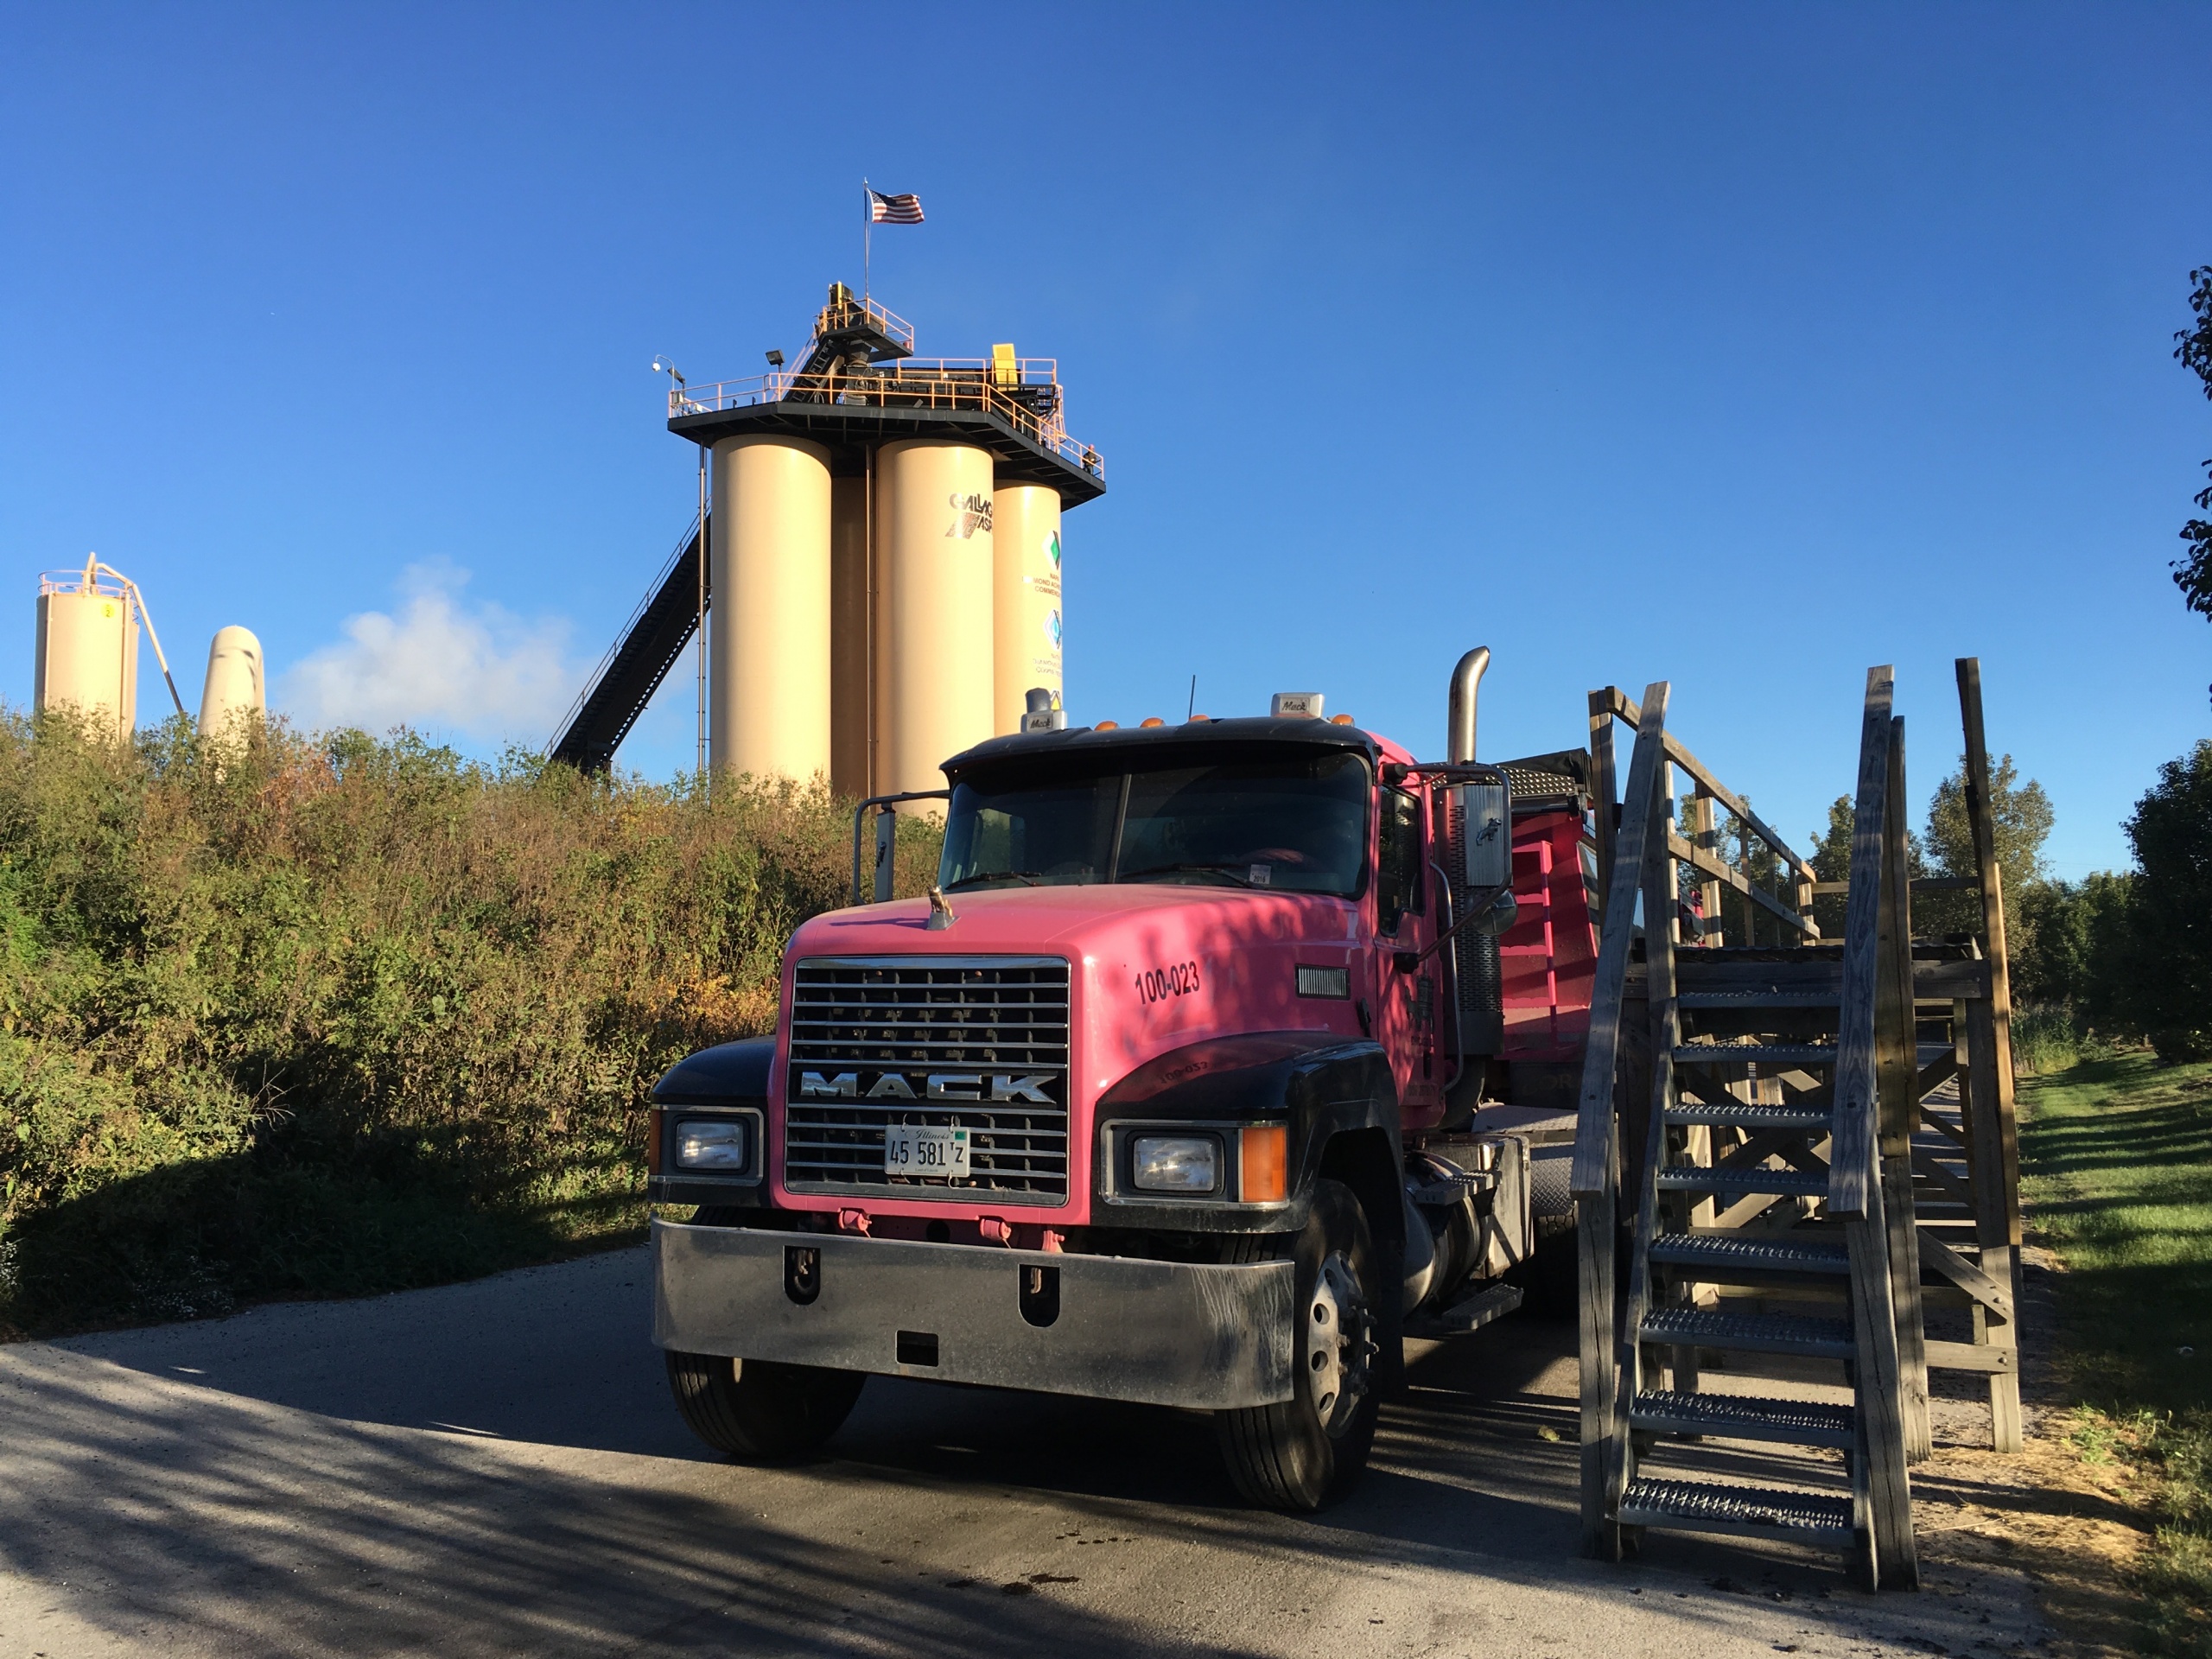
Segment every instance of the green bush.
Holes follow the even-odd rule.
[[[103,1321],[219,1312],[247,1297],[359,1292],[446,1280],[632,1234],[640,1222],[644,1108],[652,1080],[686,1052],[772,1027],[781,947],[801,919],[847,900],[851,808],[821,791],[719,782],[712,791],[590,779],[522,755],[487,768],[408,736],[303,738],[278,727],[220,752],[194,742],[181,721],[121,749],[54,718],[0,715],[0,1325],[33,1332]],[[936,857],[928,830],[907,824],[900,849],[902,890],[916,891]]]

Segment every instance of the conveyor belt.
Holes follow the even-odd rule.
[[[613,755],[692,637],[698,621],[700,528],[695,519],[655,583],[579,697],[550,747],[549,757],[588,772],[604,772],[610,768]]]

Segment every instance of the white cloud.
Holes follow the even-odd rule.
[[[564,660],[570,624],[559,619],[523,620],[494,602],[467,605],[461,595],[470,573],[440,559],[407,566],[397,585],[404,602],[397,617],[373,611],[348,617],[340,626],[345,639],[323,646],[284,672],[278,682],[282,707],[310,728],[353,725],[378,734],[396,725],[454,732],[479,739],[543,742],[580,685],[584,670]]]

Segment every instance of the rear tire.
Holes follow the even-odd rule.
[[[860,1395],[867,1374],[668,1351],[664,1356],[673,1399],[686,1423],[703,1442],[721,1453],[748,1462],[773,1463],[801,1457],[817,1449],[841,1427]]]
[[[1319,1181],[1306,1227],[1298,1235],[1242,1236],[1230,1240],[1224,1260],[1231,1262],[1293,1259],[1295,1265],[1294,1393],[1288,1402],[1217,1413],[1217,1433],[1225,1465],[1241,1495],[1255,1504],[1293,1512],[1311,1512],[1349,1490],[1368,1462],[1378,1412],[1376,1376],[1376,1259],[1366,1217],[1355,1195],[1340,1182]]]

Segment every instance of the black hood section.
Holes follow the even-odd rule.
[[[656,1084],[651,1096],[657,1103],[700,1103],[741,1101],[766,1103],[769,1097],[771,1077],[777,1039],[764,1035],[716,1046],[690,1055],[665,1073]]]

